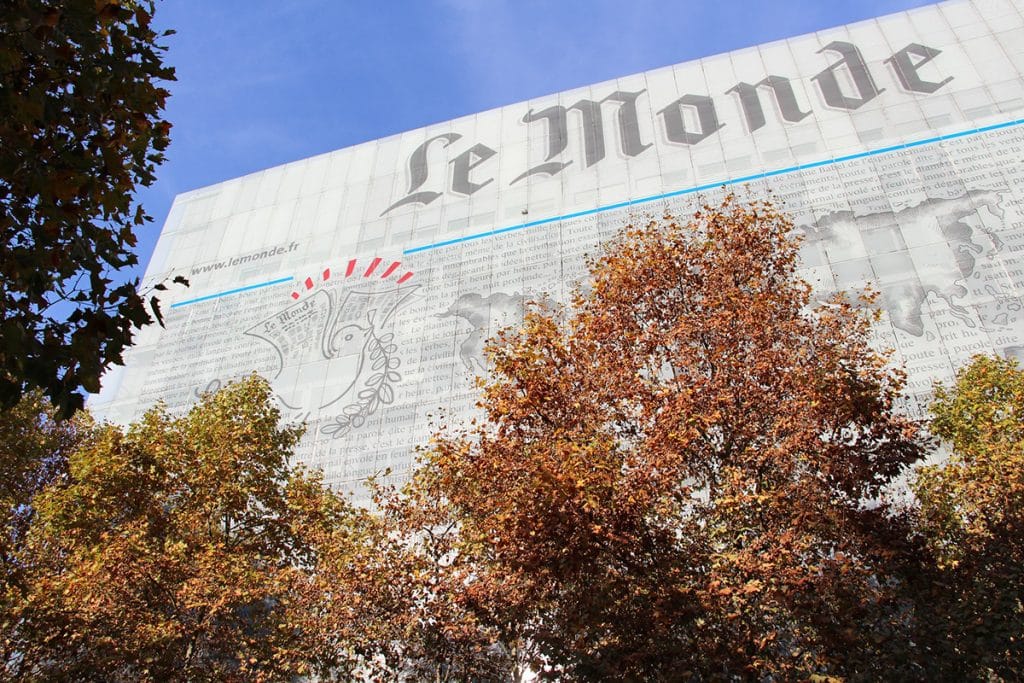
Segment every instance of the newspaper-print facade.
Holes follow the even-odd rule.
[[[487,369],[482,347],[490,334],[521,317],[525,302],[542,295],[564,300],[585,274],[584,258],[625,223],[666,212],[686,213],[694,202],[732,189],[781,201],[803,235],[802,272],[820,297],[872,284],[879,292],[884,317],[876,337],[908,370],[907,409],[922,411],[931,388],[977,352],[1024,358],[1024,2],[1017,0],[954,1],[638,74],[469,116],[271,169],[178,196],[145,276],[150,283],[181,274],[192,284],[165,297],[166,328],[147,327],[121,367],[110,372],[90,407],[104,418],[127,422],[160,398],[173,409],[188,407],[202,393],[255,370],[270,379],[285,417],[309,424],[298,456],[324,471],[327,482],[361,497],[364,477],[390,468],[396,481],[408,476],[414,446],[424,442],[441,416],[448,421],[472,414],[477,397],[472,380]]]

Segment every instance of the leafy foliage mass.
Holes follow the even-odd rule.
[[[941,607],[940,620],[950,626],[950,646],[964,654],[959,664],[965,678],[982,678],[990,672],[1005,680],[1017,679],[1024,668],[1024,373],[1013,360],[979,357],[959,372],[953,388],[937,387],[932,430],[953,448],[948,463],[923,467],[914,487],[920,502],[920,528],[941,570],[938,583],[947,594],[932,603]]]
[[[159,83],[174,79],[174,70],[163,65],[151,19],[154,3],[150,0],[128,2],[88,0],[5,0],[0,9],[0,236],[0,405],[12,406],[27,388],[40,387],[65,415],[82,406],[82,391],[97,392],[104,368],[121,361],[122,350],[131,343],[133,329],[152,322],[145,300],[136,292],[137,282],[114,283],[111,274],[136,262],[134,230],[150,219],[131,198],[136,187],[150,185],[169,140],[169,123],[160,117],[168,93]]]
[[[282,427],[266,381],[252,377],[205,398],[185,416],[174,417],[158,406],[131,427],[53,421],[43,399],[34,395],[0,416],[0,435],[20,437],[25,448],[0,450],[12,482],[2,490],[5,519],[0,624],[0,659],[4,679],[32,681],[277,681],[312,675],[318,680],[453,680],[498,671],[491,634],[451,598],[442,560],[415,546],[395,515],[377,515],[353,506],[321,484],[320,477],[288,463],[302,429]]]
[[[88,430],[88,417],[80,417],[75,421],[63,421],[54,419],[53,411],[39,391],[26,394],[13,408],[0,413],[0,483],[0,583],[4,587],[23,585],[23,570],[18,551],[22,546],[34,518],[33,505],[37,495],[50,485],[62,479],[66,474],[68,458],[78,444],[83,433]]]
[[[279,413],[271,407],[266,383],[252,380],[207,398],[186,416],[177,419],[156,408],[128,430],[105,424],[83,434],[67,465],[67,473],[32,500],[35,518],[18,551],[16,562],[24,580],[9,586],[3,646],[8,676],[28,680],[180,681],[189,680],[277,680],[306,670],[304,634],[290,623],[292,584],[299,580],[298,566],[312,551],[302,539],[307,529],[326,522],[338,527],[349,512],[313,478],[286,465],[299,431],[278,428]]]
[[[729,681],[1016,680],[1024,666],[1021,567],[1024,560],[1024,373],[1011,362],[979,358],[961,372],[953,388],[937,388],[931,430],[953,450],[947,461],[921,467],[932,441],[897,409],[903,376],[869,345],[872,296],[811,307],[809,289],[795,274],[797,248],[788,219],[768,203],[727,198],[680,221],[670,217],[626,230],[591,263],[592,280],[567,308],[541,304],[492,343],[478,422],[443,429],[422,452],[422,466],[402,489],[376,487],[376,510],[359,509],[289,460],[301,430],[282,426],[266,382],[253,377],[207,397],[182,417],[156,407],[131,427],[56,422],[40,396],[30,395],[0,417],[0,467],[10,475],[0,491],[3,518],[0,655],[5,677],[13,680],[154,681],[385,680],[482,681],[558,680]],[[917,499],[910,504],[889,499],[909,481]]]
[[[557,677],[588,680],[677,680],[765,676],[780,680],[832,675],[866,678],[907,672],[905,614],[896,598],[900,582],[887,565],[894,510],[880,501],[884,491],[924,453],[917,427],[893,409],[903,380],[869,344],[871,317],[842,298],[810,311],[810,288],[796,276],[797,247],[789,220],[766,202],[742,203],[730,196],[682,221],[670,217],[626,230],[592,265],[592,287],[579,293],[570,310],[540,308],[528,315],[522,329],[505,333],[490,349],[494,377],[483,384],[485,421],[463,433],[442,433],[429,450],[416,482],[439,504],[438,521],[451,523],[463,582],[480,598],[474,606],[529,647],[527,661]]]

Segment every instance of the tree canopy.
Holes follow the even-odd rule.
[[[344,576],[344,549],[356,554],[371,523],[367,512],[355,509],[320,484],[319,479],[288,463],[301,428],[281,428],[266,382],[253,378],[207,397],[186,415],[175,418],[158,406],[129,428],[101,424],[85,432],[66,459],[66,473],[32,498],[33,521],[13,555],[22,580],[8,587],[2,639],[6,677],[22,680],[183,681],[279,680],[311,672],[351,674],[353,665],[339,654],[351,649],[349,640],[333,640],[338,649],[323,667],[315,655],[319,636],[303,627],[312,594],[305,592],[322,548],[317,542],[333,536],[333,558],[341,558],[335,576]]]
[[[948,461],[922,468],[913,486],[920,503],[918,528],[933,553],[944,595],[932,602],[942,610],[939,619],[948,626],[949,638],[962,655],[960,663],[963,678],[985,678],[991,673],[1005,680],[1016,679],[1024,668],[1024,373],[1014,360],[978,357],[959,371],[952,387],[937,386],[930,429],[952,449]]]
[[[161,117],[168,93],[161,83],[174,79],[174,70],[162,63],[163,50],[152,24],[153,0],[127,2],[84,0],[9,0],[0,8],[0,231],[3,241],[0,265],[0,405],[11,407],[27,388],[40,387],[65,416],[83,405],[83,391],[97,392],[103,370],[120,361],[134,329],[152,322],[151,312],[160,315],[155,300],[147,306],[134,281],[117,281],[116,271],[135,264],[136,230],[150,219],[132,197],[137,187],[150,185],[169,141],[170,124]]]
[[[731,195],[684,218],[667,217],[627,228],[591,262],[591,281],[567,307],[537,306],[519,329],[504,331],[489,349],[493,375],[482,383],[482,420],[473,426],[443,430],[427,450],[410,496],[432,502],[436,524],[454,534],[452,571],[459,573],[466,600],[511,642],[526,643],[532,666],[552,677],[586,680],[697,680],[755,676],[784,680],[814,677],[920,677],[920,659],[904,657],[913,647],[899,590],[904,584],[888,560],[906,534],[897,510],[884,502],[885,490],[925,455],[918,427],[895,408],[904,376],[870,345],[870,293],[858,302],[839,298],[812,310],[809,286],[796,275],[798,247],[789,219],[766,201],[740,202]]]
[[[88,418],[80,417],[76,420],[56,420],[53,409],[37,389],[27,394],[13,407],[0,413],[0,472],[4,473],[0,481],[0,586],[6,589],[22,586],[24,579],[19,553],[34,518],[33,500],[47,487],[60,480],[66,474],[68,458],[89,428]]]

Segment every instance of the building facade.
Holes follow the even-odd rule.
[[[484,343],[494,331],[521,318],[525,302],[544,295],[564,301],[585,274],[584,256],[626,223],[669,212],[684,213],[698,200],[732,189],[780,199],[803,235],[802,274],[821,296],[874,284],[884,315],[876,336],[908,370],[907,408],[921,410],[934,380],[945,380],[976,352],[1024,357],[1024,7],[1020,0],[954,0],[932,6],[672,66],[496,109],[289,164],[184,194],[176,198],[147,271],[147,282],[184,274],[192,285],[165,298],[166,328],[147,327],[121,367],[109,372],[90,407],[108,420],[129,421],[159,398],[173,409],[188,407],[201,393],[256,370],[270,379],[285,416],[309,424],[299,457],[323,469],[327,482],[361,496],[360,480],[388,468],[400,481],[412,466],[412,448],[429,436],[439,416],[455,420],[474,411],[473,378],[485,371]]]

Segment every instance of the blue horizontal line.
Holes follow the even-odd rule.
[[[293,281],[293,277],[289,276],[283,278],[224,291],[172,304],[170,308],[175,308],[206,301],[234,294],[266,287]]]
[[[591,209],[533,221],[465,236],[405,249],[402,255],[408,255],[547,224],[674,197],[686,195],[726,186],[758,180],[824,166],[832,165],[907,149],[1024,124],[1024,118],[1015,120],[899,144],[868,151],[754,174],[738,178],[718,181],[656,195],[620,202]]]

